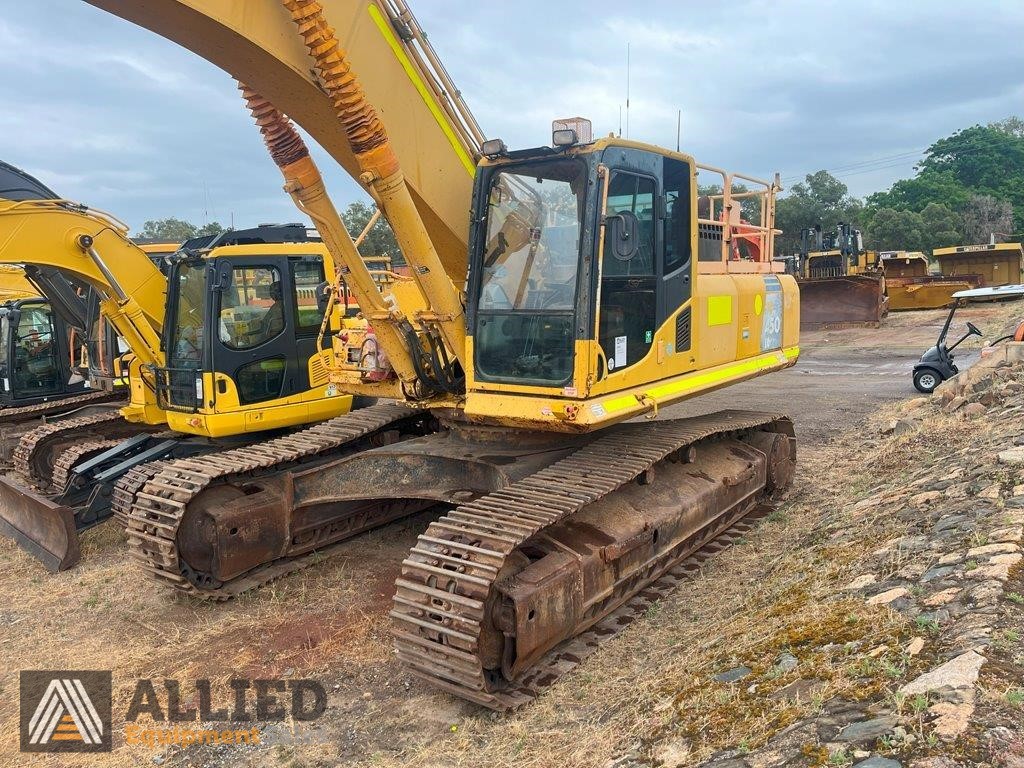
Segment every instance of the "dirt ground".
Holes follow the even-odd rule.
[[[409,677],[393,659],[389,635],[390,598],[402,558],[433,515],[422,514],[350,541],[332,558],[230,603],[208,604],[173,598],[151,585],[127,559],[122,534],[110,523],[84,535],[82,565],[54,576],[7,540],[0,542],[0,765],[231,765],[280,766],[348,765],[421,766],[517,765],[600,766],[661,727],[657,703],[729,657],[730,635],[756,595],[788,589],[787,583],[765,582],[775,564],[786,561],[799,537],[814,529],[816,508],[804,502],[756,531],[749,544],[717,557],[696,582],[608,643],[606,647],[519,714],[499,716],[435,691]],[[18,754],[18,673],[19,669],[113,669],[115,714],[124,712],[138,678],[177,679],[187,692],[195,679],[208,678],[223,698],[230,677],[317,678],[329,692],[327,714],[310,724],[288,723],[266,727],[260,746],[172,749],[125,745],[123,725],[115,715],[113,753],[79,758]],[[791,413],[797,425],[801,459],[796,488],[807,488],[838,463],[842,435],[860,429],[883,405],[916,395],[909,374],[914,360],[934,341],[946,313],[937,311],[893,315],[881,329],[804,333],[798,366],[664,411],[666,417],[745,407]],[[955,328],[968,319],[993,334],[1024,308],[988,304],[962,313]]]

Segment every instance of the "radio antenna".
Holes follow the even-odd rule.
[[[677,112],[677,142],[676,151],[680,153],[681,121],[681,108]]]
[[[627,55],[626,100],[626,120],[625,124],[626,128],[626,138],[629,139],[629,120],[630,98],[630,43],[627,41]]]

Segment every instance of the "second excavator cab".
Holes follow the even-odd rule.
[[[76,368],[69,364],[75,357],[67,327],[54,315],[48,302],[39,298],[12,301],[0,306],[0,339],[4,351],[0,358],[0,403],[4,406],[28,405],[85,391],[87,381]]]
[[[176,430],[213,437],[272,429],[330,418],[339,412],[341,394],[330,385],[320,349],[329,350],[331,336],[341,330],[343,306],[335,305],[321,337],[326,307],[318,299],[318,290],[334,272],[323,245],[307,236],[304,227],[260,227],[229,233],[196,248],[187,243],[172,261],[168,277],[168,309],[163,341],[168,366],[156,370],[158,402],[168,413],[168,424]]]

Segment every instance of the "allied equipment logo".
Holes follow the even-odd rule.
[[[20,671],[20,747],[22,752],[107,752],[111,750],[111,708],[112,674],[108,671]]]

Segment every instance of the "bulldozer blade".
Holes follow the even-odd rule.
[[[0,531],[37,559],[50,571],[55,573],[73,567],[80,560],[80,545],[73,510],[69,507],[58,504],[45,497],[17,485],[4,478],[0,478]]]
[[[800,323],[802,329],[813,329],[855,327],[877,327],[888,312],[888,299],[884,292],[885,283],[881,277],[866,275],[844,276],[798,280],[800,295]]]
[[[959,291],[980,287],[981,279],[976,274],[955,278],[948,278],[941,276],[920,276],[900,278],[886,278],[886,285],[890,300],[890,307],[892,311],[933,309],[948,307],[953,300],[952,295]]]

